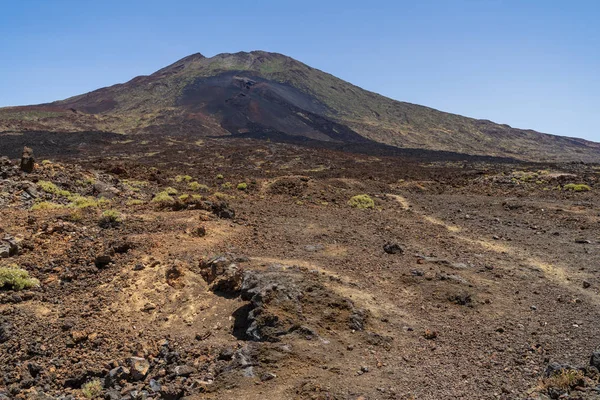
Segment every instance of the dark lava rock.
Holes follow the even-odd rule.
[[[357,309],[350,315],[349,322],[349,328],[356,331],[360,331],[364,330],[368,319],[368,312],[363,309]]]
[[[6,258],[11,257],[17,255],[19,251],[19,247],[14,237],[10,235],[6,234],[3,238],[0,238],[0,258]]]
[[[223,201],[220,202],[211,204],[211,211],[216,215],[221,218],[226,219],[233,219],[235,216],[235,211],[231,208],[230,207],[227,202]]]
[[[112,387],[117,384],[122,380],[126,380],[130,377],[130,372],[126,367],[119,366],[109,371],[105,378],[104,385],[106,388]]]
[[[11,331],[10,326],[7,322],[0,320],[0,344],[6,342],[10,339],[11,335]]]
[[[235,292],[239,290],[242,282],[243,274],[243,268],[239,267],[234,261],[235,257],[228,255],[220,255],[200,263],[200,273],[204,280],[210,285],[210,289],[215,292]]]
[[[172,373],[177,376],[187,377],[197,371],[192,367],[187,365],[177,365],[179,366],[175,366],[172,370]]]
[[[102,254],[104,255],[100,255],[95,258],[95,263],[96,267],[100,269],[105,268],[112,262],[112,258],[111,255],[107,254]]]
[[[172,384],[161,387],[160,393],[161,399],[168,400],[177,400],[181,399],[184,395],[184,390],[182,386],[178,384]]]
[[[21,159],[21,162],[20,167],[23,172],[29,173],[33,172],[35,161],[33,155],[33,151],[32,149],[28,147],[24,147]]]
[[[404,253],[404,249],[399,245],[395,243],[386,243],[383,248],[386,254],[402,254]]]
[[[590,366],[597,368],[599,371],[600,369],[600,351],[594,351],[596,352],[592,353],[590,360]]]
[[[131,357],[127,359],[127,364],[130,369],[131,373],[131,379],[135,381],[143,380],[146,376],[150,368],[150,364],[146,359],[139,357]]]

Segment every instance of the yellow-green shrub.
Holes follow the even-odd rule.
[[[28,271],[19,268],[15,265],[10,267],[0,267],[0,288],[9,288],[16,291],[27,289],[34,287],[39,286],[39,280],[30,277]]]
[[[361,194],[359,195],[353,196],[348,202],[349,205],[354,208],[363,209],[374,208],[375,206],[373,199],[369,196],[365,194]]]

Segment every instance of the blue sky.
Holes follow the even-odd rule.
[[[0,106],[40,103],[64,98],[105,86],[126,81],[137,75],[148,74],[196,51],[208,56],[224,52],[263,50],[283,53],[365,88],[399,100],[425,105],[445,111],[550,133],[600,140],[600,1],[508,0],[369,1],[307,0],[301,2],[271,1],[140,1],[2,0],[0,15]]]

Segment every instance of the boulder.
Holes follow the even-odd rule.
[[[28,147],[24,147],[21,159],[21,162],[20,167],[23,172],[29,173],[33,172],[34,168],[35,161],[33,155],[33,151],[32,149]]]
[[[386,243],[383,248],[386,254],[402,254],[404,253],[404,249],[399,245],[395,243]]]
[[[127,364],[130,370],[131,379],[135,381],[139,381],[144,379],[148,373],[150,366],[149,362],[145,359],[140,357],[131,357],[127,359]]]
[[[6,258],[11,257],[17,255],[19,251],[19,247],[14,237],[10,235],[4,235],[4,237],[0,238],[0,258]]]

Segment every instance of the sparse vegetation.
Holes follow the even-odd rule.
[[[131,199],[126,202],[127,207],[128,206],[133,206],[140,205],[144,204],[144,201],[137,199]]]
[[[180,183],[185,181],[186,182],[190,182],[194,179],[190,176],[188,175],[177,175],[175,179],[176,182]]]
[[[47,210],[56,209],[64,207],[63,205],[51,202],[46,201],[42,201],[34,204],[30,209],[34,211],[39,210]]]
[[[215,192],[214,195],[214,197],[220,200],[229,200],[235,197],[221,192]]]
[[[28,271],[22,269],[15,265],[8,267],[0,267],[0,289],[11,289],[17,291],[34,287],[39,286],[39,280],[30,277]]]
[[[244,191],[247,190],[248,186],[247,183],[243,182],[237,185],[237,189],[240,190]]]
[[[205,192],[209,191],[209,187],[207,185],[201,184],[196,181],[192,182],[191,181],[188,185],[188,188],[193,191],[201,191]]]
[[[585,375],[581,370],[569,369],[563,369],[558,372],[547,378],[543,379],[540,383],[541,389],[546,390],[552,388],[564,390],[568,390],[572,389],[577,386],[581,385],[584,379]]]
[[[591,190],[590,186],[589,186],[585,184],[575,184],[571,183],[563,186],[563,189],[567,191],[581,192],[585,191],[589,191]]]
[[[365,194],[362,194],[354,196],[348,201],[348,205],[349,205],[354,208],[363,209],[371,209],[375,207],[375,203],[371,197]]]
[[[152,200],[152,202],[160,205],[163,206],[173,205],[175,203],[175,199],[166,191],[162,191],[158,193],[157,193]]]
[[[122,221],[121,214],[116,210],[107,210],[103,212],[99,221],[99,226],[104,228],[115,227],[119,225]]]
[[[48,181],[41,180],[37,183],[40,188],[40,189],[47,193],[55,195],[67,197],[71,196],[71,193],[69,191],[61,189],[53,183]]]
[[[82,393],[85,398],[89,399],[93,399],[99,397],[102,393],[102,389],[103,389],[101,380],[97,379],[88,382],[83,385],[82,386]]]

